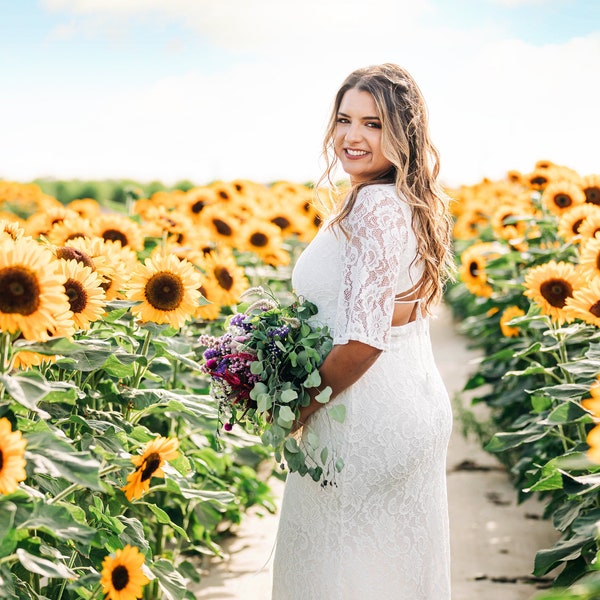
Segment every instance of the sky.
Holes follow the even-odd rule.
[[[431,137],[441,153],[441,180],[447,185],[473,184],[485,177],[497,180],[513,169],[528,173],[541,158],[571,167],[581,174],[599,173],[600,93],[600,0],[0,0],[0,178],[23,182],[42,177],[94,179],[131,178],[144,182],[158,180],[169,186],[185,178],[197,184],[240,178],[267,183],[283,179],[299,182],[316,181],[322,173],[321,142],[334,95],[346,76],[355,68],[392,61],[408,69],[417,81],[429,107]]]

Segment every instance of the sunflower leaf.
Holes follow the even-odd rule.
[[[16,554],[20,563],[27,571],[51,578],[72,579],[76,579],[77,575],[64,564],[48,560],[29,553],[21,548],[17,548]]]

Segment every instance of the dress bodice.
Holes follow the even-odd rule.
[[[411,209],[407,202],[399,197],[393,184],[366,186],[360,190],[351,212],[343,222],[344,231],[330,219],[324,223],[317,235],[301,255],[293,272],[292,281],[296,294],[315,303],[319,311],[316,320],[328,326],[333,333],[335,344],[342,344],[352,340],[361,341],[383,350],[388,350],[395,296],[414,287],[422,273],[422,265],[417,256],[417,240],[411,224]]]

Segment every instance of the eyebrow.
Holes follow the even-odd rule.
[[[361,120],[376,120],[380,121],[380,118],[377,116],[366,116],[361,118],[363,119]],[[346,117],[350,117],[350,115],[348,115],[340,111],[339,110],[337,114],[340,116]]]

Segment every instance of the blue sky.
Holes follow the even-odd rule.
[[[483,176],[498,177],[509,169],[531,170],[536,159],[549,158],[585,173],[599,171],[593,142],[599,134],[600,0],[370,0],[153,0],[0,0],[0,132],[0,178],[24,181],[40,176],[73,177],[128,177],[174,181],[185,177],[197,182],[242,177],[265,181],[284,178],[301,181],[318,178],[321,135],[333,94],[349,70],[375,62],[397,62],[407,67],[421,85],[430,109],[432,132],[442,155],[443,177],[451,184],[475,182]]]

